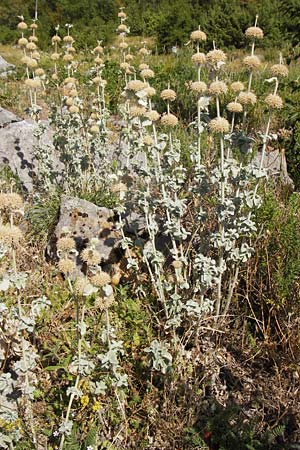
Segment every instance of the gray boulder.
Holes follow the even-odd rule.
[[[13,73],[13,71],[15,67],[14,65],[9,63],[0,55],[0,75],[1,77],[5,77],[9,74]]]
[[[288,185],[292,188],[294,188],[294,184],[288,173],[286,157],[284,151],[278,150],[280,149],[276,149],[271,151],[266,152],[264,158],[263,167],[268,170],[268,172],[271,177],[277,177],[281,179],[284,183],[284,184]],[[261,152],[258,152],[255,157],[253,161],[255,164],[259,166],[261,158]]]

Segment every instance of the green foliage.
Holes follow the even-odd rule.
[[[46,198],[41,198],[41,197],[34,201],[32,205],[28,209],[26,213],[26,217],[30,225],[30,234],[36,238],[34,239],[42,240],[46,238],[49,234],[53,233],[58,218],[60,205],[60,193],[56,193]]]

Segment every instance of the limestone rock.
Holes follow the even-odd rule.
[[[99,207],[88,201],[74,197],[63,195],[60,210],[60,217],[55,232],[57,240],[62,234],[64,226],[70,230],[71,236],[75,239],[77,251],[79,252],[88,246],[92,238],[98,238],[99,242],[96,246],[102,257],[101,265],[113,264],[119,261],[123,252],[120,247],[121,239],[121,233],[116,228],[114,220],[114,214],[113,210],[103,207]],[[81,264],[80,259],[77,260],[78,264]]]
[[[287,163],[285,155],[283,151],[276,149],[265,153],[263,167],[268,170],[269,175],[272,177],[277,177],[281,178],[284,183],[294,189],[294,184],[288,173],[287,167]],[[261,152],[258,152],[255,157],[253,161],[259,167],[261,156]]]
[[[2,77],[6,77],[7,75],[12,73],[15,67],[14,65],[9,63],[0,55],[0,76]]]

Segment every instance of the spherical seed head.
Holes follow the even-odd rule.
[[[129,31],[126,25],[124,24],[120,24],[117,29],[117,31],[121,33],[125,32],[125,33]]]
[[[74,101],[73,102],[73,98],[72,97],[68,97],[65,102],[67,106],[72,106]]]
[[[43,76],[45,73],[43,69],[41,68],[37,68],[35,71],[35,75],[38,76]]]
[[[132,54],[126,54],[125,56],[125,60],[129,62],[133,60],[134,58]]]
[[[209,93],[212,95],[218,96],[219,95],[226,94],[227,90],[227,86],[224,82],[220,81],[215,81],[211,83],[209,87]]]
[[[155,110],[150,110],[152,111],[148,111],[145,115],[147,118],[153,122],[155,122],[159,120],[160,118],[160,114]]]
[[[65,50],[69,53],[76,53],[76,49],[72,46],[70,46]]]
[[[140,91],[147,87],[147,85],[143,82],[139,80],[132,80],[128,82],[126,88],[128,90],[136,92]]]
[[[119,44],[119,48],[122,49],[127,49],[129,45],[125,42],[120,42]]]
[[[225,62],[227,58],[225,53],[222,50],[218,49],[214,49],[207,53],[206,58],[208,63],[215,66],[216,65],[221,62]]]
[[[57,250],[66,251],[76,249],[76,243],[74,239],[70,237],[61,237],[57,242]]]
[[[38,41],[38,40],[37,36],[33,35],[30,35],[32,36],[28,36],[30,37],[28,38],[30,42],[32,42],[37,43]]]
[[[205,33],[203,31],[199,30],[196,30],[192,32],[190,36],[190,39],[194,41],[206,41],[207,37]]]
[[[246,56],[243,60],[244,65],[248,68],[251,69],[255,69],[259,67],[261,63],[259,58],[257,56],[253,55],[251,56]]]
[[[18,41],[18,45],[22,47],[24,47],[28,44],[28,40],[27,39],[23,37],[24,38],[20,38]]]
[[[239,81],[235,81],[237,82],[233,82],[230,86],[230,88],[234,93],[238,93],[244,90],[245,88],[243,83]]]
[[[82,260],[83,261],[89,266],[93,266],[98,265],[101,261],[101,257],[100,253],[96,250],[91,248],[87,248],[82,251],[80,256]]]
[[[145,91],[148,98],[149,98],[155,95],[156,93],[156,91],[153,87],[149,86],[143,90]]]
[[[70,84],[75,85],[77,81],[77,79],[73,77],[68,77],[66,78],[65,78],[63,82],[65,85]]]
[[[143,78],[148,79],[153,78],[155,74],[153,73],[155,72],[150,69],[145,69],[141,71],[141,75]]]
[[[90,283],[85,279],[87,278],[77,278],[75,283],[74,286],[74,290],[76,294],[80,295],[84,295],[86,290],[90,285]]]
[[[59,270],[65,275],[68,275],[74,272],[76,268],[75,262],[67,258],[63,258],[59,260],[58,266]]]
[[[256,26],[252,26],[252,27],[247,28],[245,32],[245,36],[249,39],[255,40],[256,39],[263,39],[264,34],[262,29]]]
[[[144,47],[143,47],[139,50],[139,54],[143,56],[145,56],[149,54],[149,51]]]
[[[30,26],[31,29],[35,29],[35,31],[38,27],[39,26],[35,23],[32,23]]]
[[[100,45],[99,45],[95,47],[93,51],[94,51],[94,53],[98,54],[102,54],[104,51],[103,47]]]
[[[206,92],[207,90],[207,86],[205,82],[199,81],[195,81],[190,84],[190,89],[194,92],[198,94],[202,94]]]
[[[22,64],[27,65],[31,58],[29,56],[25,56],[21,58],[21,62]]]
[[[34,51],[32,54],[32,58],[38,61],[40,59],[40,55],[38,51]]]
[[[29,42],[26,46],[26,48],[28,51],[32,51],[36,50],[37,47],[35,43],[34,42]]]
[[[123,70],[128,70],[130,68],[130,64],[127,62],[124,62],[120,63],[120,68]]]
[[[58,76],[57,73],[53,73],[51,77],[53,81],[54,79],[54,81],[58,80]]]
[[[238,102],[230,102],[227,106],[227,110],[233,113],[239,113],[243,111],[243,105]]]
[[[252,92],[240,92],[240,93],[238,97],[238,101],[243,105],[253,105],[256,103],[257,99],[256,95]]]
[[[60,56],[60,54],[56,52],[55,52],[51,54],[51,60],[55,61],[59,60]]]
[[[95,64],[98,65],[102,65],[103,63],[103,59],[101,59],[101,58],[97,56],[94,60]]]
[[[41,82],[39,78],[35,78],[33,79],[29,79],[25,80],[25,85],[33,89],[37,89],[41,88]]]
[[[283,101],[281,97],[279,95],[275,94],[269,94],[265,99],[265,103],[270,107],[268,108],[277,109],[281,109],[283,106]]]
[[[78,91],[75,89],[71,89],[69,93],[69,96],[72,97],[77,97],[78,95]]]
[[[141,106],[132,106],[130,109],[130,116],[135,117],[140,117],[144,116],[146,112],[146,108]]]
[[[276,64],[271,67],[271,72],[273,76],[282,77],[287,77],[289,73],[289,70],[287,66],[283,64]]]
[[[55,34],[52,38],[52,43],[57,43],[61,42],[61,40],[60,36],[56,35]]]
[[[72,44],[74,42],[74,38],[70,35],[68,35],[64,37],[63,40],[66,44],[67,43]]]
[[[73,60],[74,58],[72,54],[65,54],[63,57],[63,61],[68,62],[74,61]]]
[[[38,65],[37,61],[35,59],[31,58],[29,58],[29,61],[28,59],[26,66],[27,64],[27,67],[32,69],[37,67]]]
[[[108,284],[110,284],[111,280],[111,278],[109,274],[103,271],[100,271],[96,273],[90,280],[93,285],[97,287],[102,287]]]
[[[96,78],[95,76],[92,80],[92,82],[96,85],[100,85],[101,81],[101,77],[97,76]]]
[[[68,110],[70,113],[71,114],[78,114],[79,112],[79,107],[78,107],[75,105],[71,105],[68,109]]]
[[[200,65],[204,65],[206,62],[206,55],[204,53],[198,52],[194,54],[193,54],[191,58],[192,62],[195,64]]]
[[[127,16],[125,12],[124,11],[120,11],[118,14],[118,17],[124,20],[125,18],[126,20]]]
[[[178,124],[178,120],[176,116],[170,113],[166,113],[168,114],[164,114],[161,118],[161,124],[164,126],[174,127]]]
[[[174,260],[172,263],[172,264],[175,269],[179,269],[183,267],[183,265],[182,261],[178,260]]]
[[[22,21],[18,23],[17,27],[19,30],[23,30],[22,31],[27,29],[28,28],[27,24],[23,21]]]
[[[151,135],[145,135],[143,138],[143,144],[147,146],[150,146],[154,144],[154,141]]]
[[[95,124],[91,126],[90,129],[90,133],[95,134],[99,133],[100,130],[98,125]]]
[[[160,95],[161,98],[166,101],[175,101],[176,97],[176,92],[174,90],[170,89],[166,89],[162,91]]]
[[[225,118],[221,117],[217,117],[217,118],[212,119],[209,124],[209,128],[212,133],[225,133],[229,132],[230,127],[229,123]]]
[[[145,63],[141,63],[139,66],[139,70],[142,71],[148,69],[149,69],[149,65]]]
[[[15,193],[0,193],[0,209],[4,209],[17,210],[22,208],[23,206],[23,200],[21,196],[19,194]]]
[[[22,238],[22,233],[19,227],[12,225],[13,226],[7,225],[0,225],[0,242],[2,242],[8,245],[15,245],[19,243]]]

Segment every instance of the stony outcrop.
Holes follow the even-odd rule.
[[[5,77],[9,74],[13,73],[13,71],[15,67],[14,65],[9,63],[0,55],[0,75],[1,77]]]

